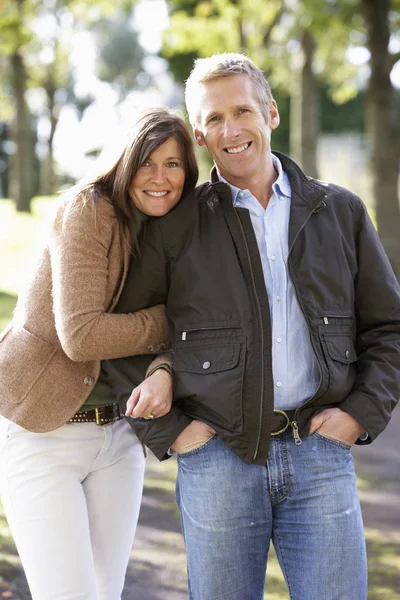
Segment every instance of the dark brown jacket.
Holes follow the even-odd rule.
[[[195,418],[211,424],[227,445],[245,461],[264,464],[267,459],[274,397],[271,355],[271,331],[268,301],[257,243],[248,210],[234,207],[229,186],[218,181],[214,172],[213,182],[201,185],[166,217],[153,221],[147,230],[142,259],[133,264],[116,310],[123,312],[166,301],[175,352],[175,401],[169,414],[152,422],[137,421],[134,426],[140,438],[161,460],[181,430]],[[358,197],[343,188],[307,178],[293,161],[278,154],[292,186],[288,270],[308,326],[312,344],[320,371],[320,384],[317,393],[298,409],[295,417],[301,436],[307,436],[309,419],[323,408],[337,406],[351,414],[368,432],[370,442],[385,428],[400,394],[400,292],[399,287],[365,207]],[[139,361],[132,358],[107,363],[116,392],[123,396],[129,393],[133,382],[140,376]],[[140,290],[134,283],[140,278]]]

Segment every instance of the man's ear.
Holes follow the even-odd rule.
[[[268,123],[271,129],[272,130],[276,129],[279,125],[280,122],[280,118],[277,104],[275,100],[272,100],[271,104],[268,111],[269,113],[269,123]]]
[[[199,146],[204,146],[206,145],[205,142],[203,135],[200,130],[195,127],[193,129],[193,133],[196,141]]]

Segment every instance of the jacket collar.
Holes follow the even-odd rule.
[[[292,191],[292,204],[304,203],[308,206],[310,210],[315,209],[322,201],[326,195],[326,190],[321,182],[308,178],[296,163],[283,153],[274,151],[273,154],[277,156],[281,162],[283,169],[288,176]],[[211,185],[223,199],[231,199],[231,195],[229,186],[219,180],[217,171],[215,166],[211,169],[210,177]]]

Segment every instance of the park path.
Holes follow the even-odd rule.
[[[382,533],[389,539],[399,544],[399,554],[400,552],[400,406],[398,406],[393,413],[391,421],[385,430],[371,445],[362,447],[354,447],[353,452],[357,469],[357,474],[361,480],[365,479],[370,484],[365,487],[361,484],[359,493],[362,505],[364,521],[367,528],[374,529]]]

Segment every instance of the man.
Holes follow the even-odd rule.
[[[265,573],[269,544],[273,542],[292,600],[365,600],[367,595],[365,544],[350,447],[355,443],[369,443],[384,429],[399,396],[400,339],[400,290],[364,205],[355,195],[340,187],[307,178],[292,160],[270,150],[271,133],[279,126],[279,112],[263,73],[244,55],[228,54],[197,60],[186,86],[186,104],[197,144],[207,147],[215,163],[210,182],[201,185],[167,216],[150,224],[141,258],[134,263],[117,310],[124,312],[165,301],[172,326],[176,399],[169,415],[150,421],[136,420],[135,427],[141,440],[163,461],[174,451],[178,453],[177,495],[188,558],[189,595],[192,600],[261,600],[264,596]],[[119,396],[127,398],[142,366],[133,358],[109,363],[110,377]]]

